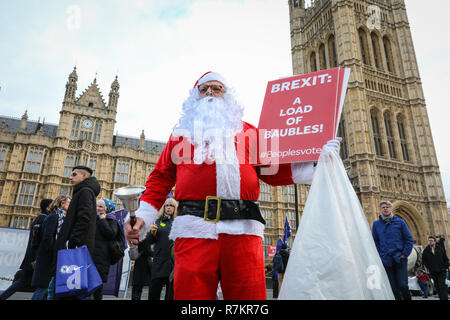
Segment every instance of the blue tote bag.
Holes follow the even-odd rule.
[[[86,292],[88,288],[88,271],[87,273],[88,260],[87,256],[89,253],[86,246],[82,246],[74,249],[63,249],[58,251],[57,260],[57,266],[55,282],[55,295],[58,297],[62,297],[75,296]]]
[[[89,252],[88,250],[87,253],[87,288],[84,293],[83,291],[82,293],[77,295],[78,300],[79,299],[83,299],[89,295],[103,284],[102,280]]]
[[[63,297],[74,296],[78,299],[82,299],[88,296],[102,284],[101,278],[89,252],[87,247],[85,245],[74,249],[64,249],[58,251],[56,276],[55,283],[55,293],[57,297]]]

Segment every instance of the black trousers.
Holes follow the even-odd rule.
[[[131,300],[141,300],[142,293],[144,285],[133,285],[132,288]],[[148,300],[150,300],[150,291],[148,295]],[[149,292],[150,290],[150,285],[149,287]]]
[[[173,293],[170,291],[174,289],[173,288],[170,284],[169,277],[165,277],[161,278],[151,279],[151,285],[149,299],[152,300],[160,300],[161,292],[164,285],[165,287],[165,295],[164,300],[170,300],[171,297],[173,297]]]
[[[440,272],[430,272],[431,278],[433,279],[434,285],[437,290],[438,294],[440,300],[448,300],[448,290],[447,286],[445,282],[446,278],[446,271],[444,270]]]

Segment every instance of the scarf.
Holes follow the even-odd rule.
[[[390,223],[392,220],[394,216],[392,213],[390,215],[385,217],[386,216],[381,215],[381,218],[384,223]]]
[[[66,215],[66,211],[60,208],[58,208],[56,212],[57,212],[58,218],[58,222],[56,235],[55,239],[56,239],[59,233],[63,223],[64,219]]]

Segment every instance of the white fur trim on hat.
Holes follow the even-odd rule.
[[[222,83],[225,87],[228,87],[224,77],[219,74],[215,72],[210,71],[206,73],[199,78],[194,86],[194,88],[197,87],[202,84],[209,81],[218,81]]]

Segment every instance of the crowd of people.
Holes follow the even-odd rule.
[[[105,198],[96,199],[100,191],[100,186],[89,167],[81,166],[75,166],[69,179],[74,187],[73,196],[61,195],[53,199],[43,199],[40,203],[41,212],[31,223],[28,243],[23,260],[14,278],[13,282],[0,296],[0,300],[6,300],[16,292],[26,290],[34,290],[31,300],[47,300],[74,299],[74,297],[64,298],[58,297],[55,293],[55,282],[58,251],[62,249],[72,249],[86,245],[104,285],[108,280],[108,276],[111,265],[111,244],[123,230],[114,214],[115,208],[113,201]],[[174,199],[168,198],[167,202],[161,210],[160,216],[145,239],[135,248],[139,250],[138,256],[133,257],[134,250],[130,250],[130,258],[135,261],[132,300],[140,300],[143,284],[150,287],[149,299],[160,299],[162,285],[166,286],[166,299],[173,298],[169,277],[173,269],[173,258],[170,254],[171,242],[168,238],[172,221],[176,213],[177,203]],[[103,300],[103,284],[85,299]]]

